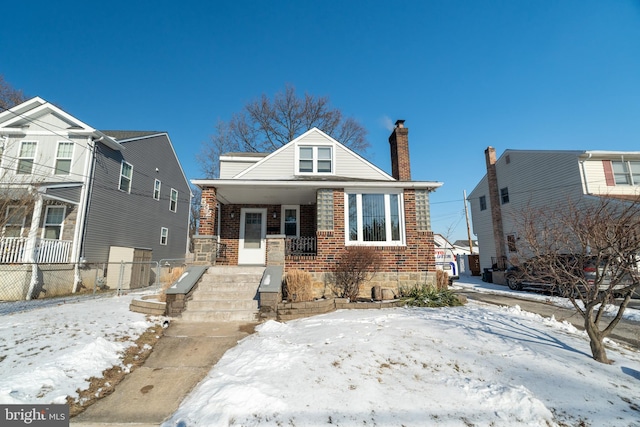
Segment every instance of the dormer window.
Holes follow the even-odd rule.
[[[308,174],[317,173],[329,174],[333,173],[333,164],[332,147],[328,146],[300,146],[298,153],[298,172],[303,174],[310,173]]]

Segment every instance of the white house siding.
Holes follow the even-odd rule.
[[[241,172],[247,169],[256,163],[255,161],[228,161],[220,160],[220,168],[219,179],[230,179]]]
[[[334,173],[329,175],[361,179],[382,180],[393,180],[393,178],[353,152],[317,131],[312,131],[302,137],[289,143],[260,162],[247,172],[235,177],[241,179],[271,179],[286,180],[295,178],[297,173],[296,154],[297,147],[301,145],[326,146],[332,146],[334,151],[333,155],[334,163]]]
[[[471,208],[473,233],[476,235],[480,249],[479,252],[481,268],[489,268],[491,265],[491,258],[496,253],[493,235],[493,230],[491,212],[491,206],[487,179],[486,175],[468,196],[469,203]],[[487,208],[484,210],[480,210],[480,197],[485,196]]]
[[[293,144],[288,144],[262,160],[247,172],[236,178],[243,179],[273,180],[290,179],[294,177],[295,153],[295,148]]]
[[[85,160],[88,152],[87,147],[87,137],[67,136],[62,133],[58,135],[44,135],[39,133],[19,137],[11,136],[4,151],[1,166],[10,173],[4,179],[16,183],[59,182],[74,182],[83,181],[86,175],[85,166]],[[58,142],[74,142],[74,149],[70,174],[66,175],[56,175],[54,171]],[[22,141],[33,141],[37,143],[32,174],[15,174],[16,170]]]
[[[506,235],[518,233],[516,222],[517,218],[524,210],[546,208],[552,209],[566,204],[570,201],[580,200],[583,194],[580,170],[579,156],[582,151],[518,151],[506,150],[496,163],[496,172],[499,190],[508,187],[509,203],[500,205],[506,242]],[[474,229],[478,236],[481,268],[491,268],[491,258],[496,256],[491,219],[491,210],[488,186],[483,188],[479,185],[472,193],[475,198],[481,196],[480,191],[486,191],[487,210],[476,214],[472,201],[472,210]],[[479,212],[479,203],[476,199],[475,209]],[[485,176],[481,182],[487,181]]]
[[[607,186],[602,158],[585,160],[584,164],[587,186],[587,190],[590,194],[605,195],[636,195],[640,194],[640,186],[636,185],[608,185]],[[621,160],[621,156],[612,156],[603,160],[617,161]],[[625,159],[630,160],[637,161],[637,160],[625,157]]]

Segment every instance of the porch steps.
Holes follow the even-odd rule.
[[[227,266],[217,266],[209,268],[206,274],[204,274],[181,316],[182,319],[190,321],[257,321],[258,307],[257,290],[265,268],[261,267]]]

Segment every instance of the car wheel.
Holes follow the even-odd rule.
[[[516,277],[512,275],[510,275],[506,277],[506,282],[510,290],[521,290],[522,286],[518,281]]]

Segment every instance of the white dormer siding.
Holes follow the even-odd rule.
[[[302,177],[312,177],[316,176],[320,178],[330,176],[370,180],[394,181],[392,177],[318,129],[314,128],[269,155],[244,171],[234,176],[234,178],[264,180],[290,180]],[[311,172],[300,171],[300,147],[312,148],[313,155],[311,159],[313,167]],[[318,148],[331,148],[331,159],[320,159]],[[320,163],[320,170],[318,170],[318,161],[331,160],[331,171],[323,171],[325,163]]]
[[[241,173],[261,160],[267,155],[265,154],[259,154],[253,155],[249,153],[237,153],[233,154],[225,155],[219,157],[220,164],[219,177],[221,179],[230,179]]]

